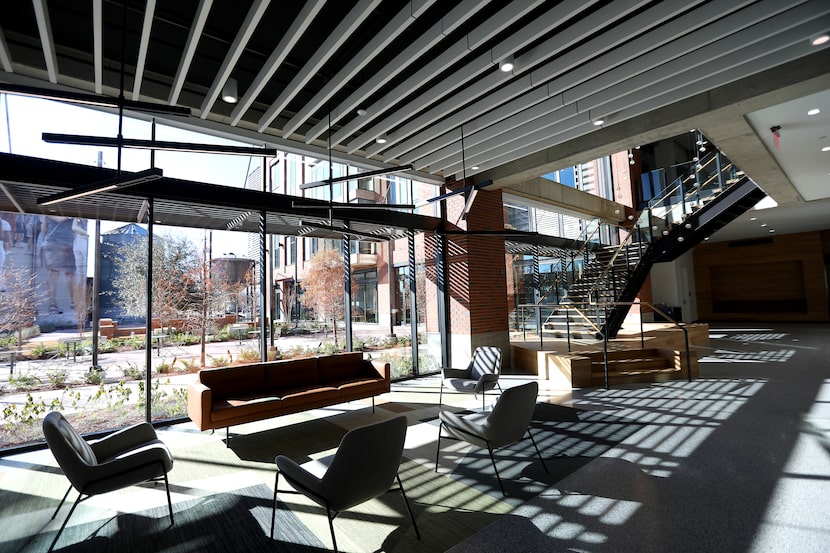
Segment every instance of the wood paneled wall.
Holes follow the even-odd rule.
[[[824,231],[765,237],[754,239],[701,244],[694,251],[694,267],[699,319],[704,320],[788,320],[825,321],[830,319],[826,252],[830,251],[830,231]]]

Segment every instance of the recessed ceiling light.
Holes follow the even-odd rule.
[[[604,120],[602,119],[597,119],[593,121],[593,125],[596,126],[600,126],[604,124]]]
[[[812,108],[814,109],[810,109],[807,113],[808,116],[812,116],[817,115],[821,113],[821,110],[818,108]]]
[[[826,146],[824,147],[823,147],[821,151],[823,152],[827,152],[830,151],[830,146]]]
[[[767,223],[765,223],[765,222],[761,224],[761,227],[764,228],[768,226]]]
[[[479,166],[472,166],[471,169],[474,170],[478,170],[479,168]]]
[[[752,216],[748,219],[751,221],[755,221],[757,218],[758,217]]]
[[[827,43],[830,39],[830,35],[826,34],[822,34],[811,39],[811,44],[814,46],[818,46]]]
[[[514,60],[513,56],[509,56],[500,62],[499,67],[502,72],[509,72],[513,70],[514,66]]]
[[[385,144],[387,141],[388,140],[384,137],[386,136],[380,136],[376,138],[376,143],[381,144]]]
[[[775,231],[775,229],[770,229],[769,231],[770,233],[774,233]]]

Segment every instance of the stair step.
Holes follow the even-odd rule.
[[[658,370],[626,371],[627,372],[611,372],[609,369],[609,383],[618,384],[649,382],[653,382],[665,379],[680,379],[685,376],[686,372],[675,368],[666,368]],[[600,386],[604,384],[605,376],[603,371],[592,371],[591,376],[591,381],[593,385]]]
[[[612,372],[619,374],[627,374],[636,372],[653,371],[658,371],[669,368],[675,370],[673,366],[669,367],[669,361],[663,358],[647,357],[643,358],[617,359],[609,359],[608,363],[609,369],[609,373]],[[604,361],[592,361],[592,372],[599,372],[604,373]]]

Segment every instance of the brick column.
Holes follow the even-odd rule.
[[[503,236],[471,235],[448,234],[446,259],[449,303],[450,365],[458,367],[465,366],[476,347],[486,345],[498,346],[502,349],[503,365],[510,367],[510,356],[508,326],[508,304],[506,282],[506,262]],[[504,231],[504,217],[501,191],[480,190],[465,221],[460,219],[467,199],[466,195],[459,194],[447,200],[447,230],[491,231]],[[435,241],[427,238],[425,246],[428,269],[428,279],[433,285],[428,288],[428,303],[435,303],[435,269],[434,265]],[[428,316],[428,331],[437,330],[437,323],[432,316]],[[450,190],[462,187],[461,181],[448,184]],[[430,315],[434,315],[435,310],[430,309]]]

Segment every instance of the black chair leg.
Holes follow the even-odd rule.
[[[443,385],[443,381],[439,382],[439,408],[442,404],[443,386]]]
[[[328,522],[329,522],[331,537],[332,537],[333,551],[336,553],[338,553],[338,551],[333,524],[334,517],[332,515],[329,505],[327,504],[326,506]]]
[[[400,478],[398,474],[396,475],[397,482],[405,503],[408,512],[414,528],[416,533],[417,538],[420,540],[421,536],[413,513],[410,506],[407,498]]]
[[[70,485],[58,506],[54,512],[51,518],[53,521],[69,494],[72,489],[72,485]]]
[[[498,471],[492,449],[488,443],[488,451],[494,470],[500,488],[503,495],[506,497],[507,495],[505,491]]]
[[[544,470],[546,474],[549,474],[548,469],[547,469],[543,458],[532,434],[529,428],[528,427],[528,432],[537,454],[542,464]]]
[[[60,536],[66,525],[69,519],[72,515],[77,506],[80,502],[83,494],[79,493],[78,497],[73,504],[67,516],[63,522],[58,532],[52,542],[48,550],[48,553],[51,553]]]
[[[440,448],[441,433],[443,426],[443,422],[440,422],[439,427],[438,439],[437,442],[436,451],[435,472],[439,471],[438,470],[438,467]]]
[[[274,535],[275,523],[275,519],[277,503],[277,493],[279,478],[279,471],[276,472],[274,491],[272,513],[272,517],[271,526],[270,537],[273,541]]]
[[[174,518],[172,504],[170,491],[168,477],[166,472],[164,472],[164,479],[167,497],[168,501],[169,513],[171,524],[172,526],[174,523]]]

